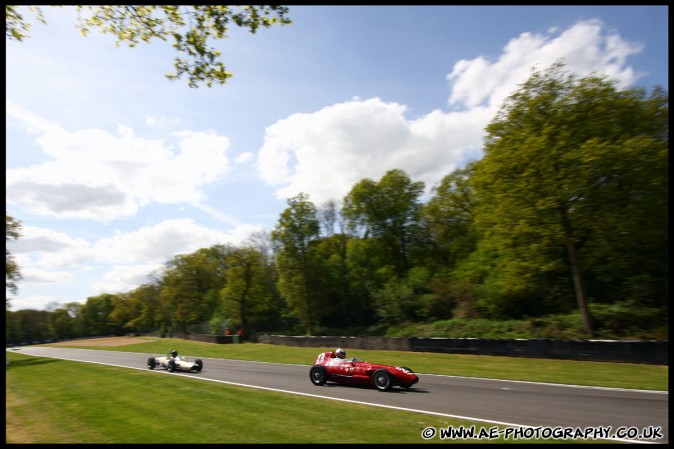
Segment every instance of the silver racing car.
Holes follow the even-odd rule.
[[[201,359],[191,360],[183,356],[179,356],[177,351],[173,349],[174,350],[169,351],[166,356],[156,357],[149,357],[148,362],[148,368],[152,370],[157,367],[161,367],[171,372],[177,371],[200,372],[203,368],[203,363]]]

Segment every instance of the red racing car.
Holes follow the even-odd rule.
[[[329,351],[318,355],[316,360],[310,370],[310,380],[314,385],[321,386],[327,382],[331,382],[353,386],[373,386],[380,391],[389,391],[395,386],[407,389],[416,384],[420,378],[409,368],[378,364],[361,360],[357,357],[342,359],[336,357],[335,352]]]

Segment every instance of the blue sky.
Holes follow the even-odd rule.
[[[273,229],[289,198],[303,191],[319,207],[329,200],[340,201],[355,184],[366,177],[377,181],[390,169],[401,169],[429,190],[450,172],[480,157],[484,130],[506,97],[528,78],[533,66],[543,70],[562,57],[568,69],[581,76],[595,72],[618,80],[620,88],[661,86],[668,90],[668,6],[495,6],[290,6],[292,25],[261,29],[255,34],[232,28],[228,39],[216,43],[233,78],[225,85],[190,90],[186,80],[172,82],[164,78],[176,56],[168,43],[115,48],[113,36],[94,33],[84,39],[75,28],[73,9],[45,7],[47,25],[34,24],[30,40],[6,42],[6,211],[23,224],[23,237],[8,245],[23,273],[18,293],[11,296],[11,310],[51,308],[104,293],[128,292],[145,283],[176,255],[221,243],[244,244],[253,234]]]

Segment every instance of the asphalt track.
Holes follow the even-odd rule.
[[[329,383],[320,387],[313,385],[309,378],[309,365],[284,364],[207,358],[201,357],[205,367],[198,373],[170,373],[164,369],[147,370],[147,358],[155,354],[34,346],[22,346],[19,351],[23,354],[144,370],[150,375],[188,376],[196,379],[313,397],[320,399],[351,402],[383,408],[396,409],[439,416],[465,419],[485,424],[487,428],[499,425],[512,427],[507,437],[512,442],[526,442],[526,436],[554,432],[565,432],[569,435],[586,434],[589,441],[593,435],[621,442],[668,443],[668,392],[588,387],[425,374],[417,373],[420,378],[419,383],[409,390],[395,388],[390,392],[380,392],[374,389],[347,387]],[[429,442],[451,442],[439,435],[444,429],[429,429]],[[663,437],[643,439],[644,432],[651,434],[658,431]],[[571,437],[568,443],[581,442]]]

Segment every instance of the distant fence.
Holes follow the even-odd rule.
[[[222,335],[200,334],[192,334],[172,333],[171,337],[188,340],[196,341],[219,344],[223,344],[240,343],[240,339],[238,335]]]
[[[574,360],[668,365],[668,341],[596,340],[501,339],[459,338],[417,338],[395,337],[354,337],[257,335],[256,342],[289,346],[316,347],[329,348],[344,347],[349,349],[388,350],[458,354],[466,354]]]

